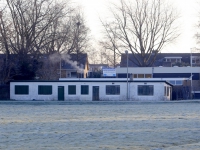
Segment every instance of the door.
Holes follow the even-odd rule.
[[[93,86],[93,101],[99,101],[99,86]]]
[[[58,86],[58,100],[63,101],[64,101],[64,86]]]

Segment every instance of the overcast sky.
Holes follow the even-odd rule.
[[[169,2],[173,4],[180,14],[181,18],[180,19],[180,24],[181,36],[172,44],[164,48],[162,52],[190,52],[191,47],[197,47],[194,37],[195,32],[196,34],[195,28],[196,23],[197,25],[198,6],[198,4],[197,0],[168,0]],[[82,8],[84,12],[87,23],[91,31],[92,36],[97,40],[102,37],[101,36],[101,25],[99,19],[99,17],[104,18],[109,15],[108,14],[108,8],[110,4],[110,2],[116,2],[120,0],[71,0],[74,2],[78,5],[82,6]],[[199,6],[199,11],[200,9],[200,4]]]

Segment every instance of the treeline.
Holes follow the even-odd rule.
[[[85,24],[85,20],[82,14],[83,14],[79,8],[72,7],[68,1],[40,0],[6,0],[5,5],[1,7],[0,16],[0,53],[2,54],[0,60],[0,79],[3,84],[12,79],[34,79],[37,73],[41,72],[42,68],[46,69],[51,62],[47,61],[48,57],[42,57],[57,53],[62,54],[60,53],[70,54],[74,53],[78,55],[85,52],[88,45],[89,38],[88,34],[89,30]]]
[[[160,53],[167,44],[174,42],[180,34],[178,21],[179,15],[174,7],[163,0],[122,0],[116,1],[116,4],[110,6],[110,17],[101,19],[103,30],[102,39],[98,43],[98,49],[93,48],[90,44],[89,29],[83,16],[83,12],[78,8],[72,6],[69,1],[41,0],[5,0],[6,5],[0,9],[0,51],[3,55],[0,59],[0,82],[5,83],[12,79],[32,79],[39,74],[44,79],[49,79],[48,76],[52,75],[51,79],[54,79],[56,75],[56,69],[55,64],[51,63],[48,56],[54,54],[59,54],[63,53],[68,54],[76,54],[78,59],[79,55],[91,49],[90,62],[106,63],[114,67],[119,64],[121,56],[125,51],[129,52],[123,57],[128,57],[129,61],[139,67],[148,67],[153,65],[158,53]],[[196,34],[197,38],[199,39],[199,34]]]

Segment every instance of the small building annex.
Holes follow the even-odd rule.
[[[154,101],[171,100],[172,94],[172,85],[164,80],[129,80],[116,78],[108,79],[85,79],[82,78],[78,79],[62,79],[58,81],[10,81],[10,98],[14,100],[51,100],[80,101]]]

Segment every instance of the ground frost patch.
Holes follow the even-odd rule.
[[[0,149],[9,149],[9,150],[24,149],[33,150],[38,149],[57,150],[71,149],[75,150],[81,149],[85,150],[104,149],[114,150],[119,149],[127,150],[132,149],[162,150],[179,149],[200,149],[200,135],[198,134],[200,131],[200,108],[200,103],[191,102],[189,103],[166,102],[160,103],[129,103],[131,102],[123,103],[81,103],[82,102],[76,103],[54,102],[46,104],[43,102],[29,102],[17,104],[12,102],[4,104],[0,102],[0,109],[1,113],[0,122]]]

